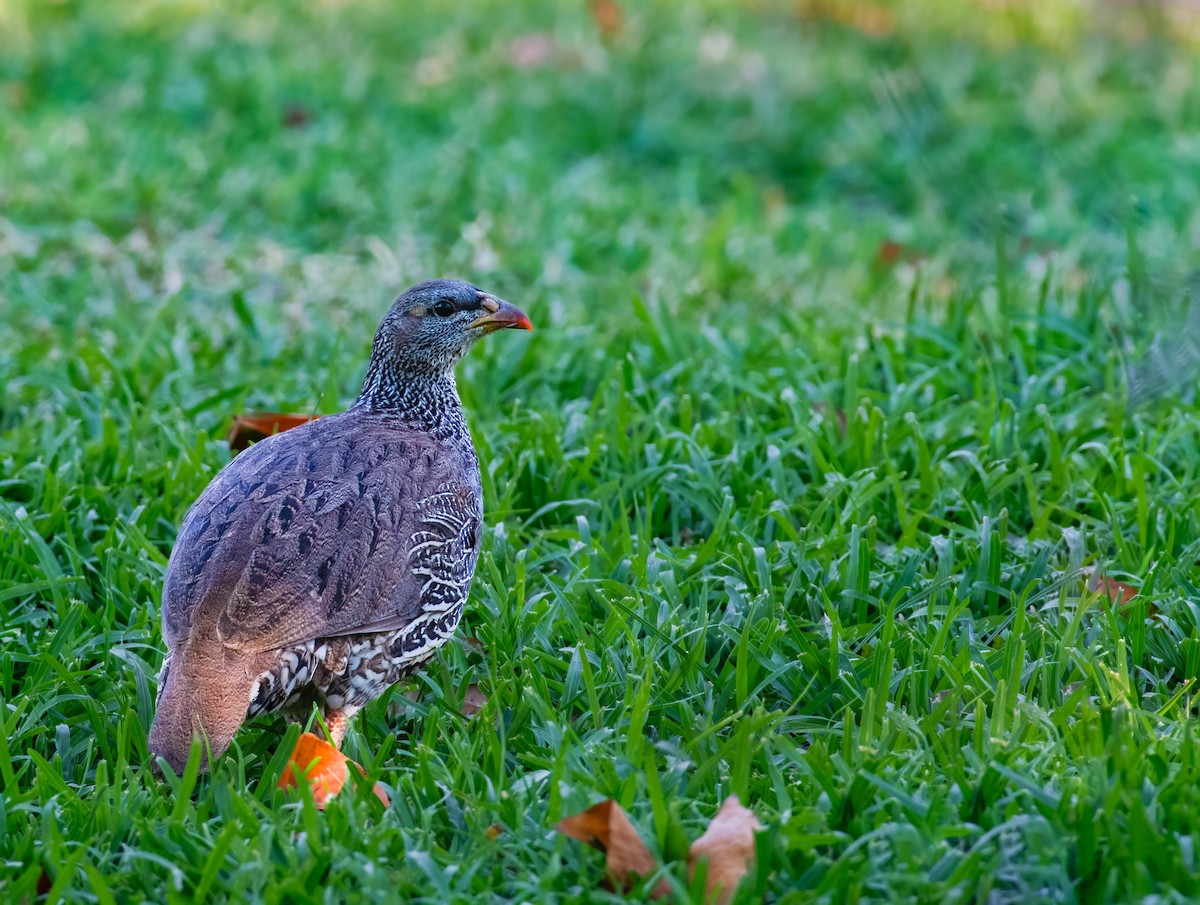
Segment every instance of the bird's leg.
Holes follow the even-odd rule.
[[[349,725],[349,716],[345,710],[341,709],[327,711],[325,718],[325,725],[329,742],[339,750]]]
[[[328,742],[333,746],[340,749],[351,720],[360,708],[355,706],[345,705],[339,707],[325,707],[323,723],[325,730],[325,736]]]

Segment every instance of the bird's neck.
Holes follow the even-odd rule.
[[[443,438],[455,437],[467,431],[457,391],[453,371],[429,371],[400,368],[395,361],[371,360],[359,395],[352,407],[394,417],[415,428]]]

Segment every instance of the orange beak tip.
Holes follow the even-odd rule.
[[[508,303],[492,299],[495,309],[472,322],[469,326],[472,329],[482,329],[488,333],[504,329],[521,329],[533,332],[532,323],[524,312]]]

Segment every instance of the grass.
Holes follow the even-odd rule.
[[[1152,16],[1138,33],[1086,21],[1075,4],[999,8],[882,5],[866,21],[844,4],[629,4],[620,34],[602,35],[583,5],[203,3],[145,3],[0,4],[12,51],[0,58],[0,791],[0,898],[6,901],[603,901],[601,857],[552,831],[559,818],[610,796],[628,810],[686,902],[685,851],[727,795],[737,793],[767,827],[744,896],[772,901],[1188,901],[1200,896],[1194,837],[1200,822],[1200,729],[1192,713],[1200,670],[1200,432],[1188,314],[1200,185],[1200,68],[1188,39]],[[226,460],[229,416],[248,409],[336,412],[354,395],[377,319],[400,289],[432,275],[462,275],[526,308],[539,332],[493,337],[462,366],[460,385],[483,463],[489,530],[461,635],[422,676],[364,711],[346,747],[393,795],[385,811],[364,786],[320,813],[273,790],[285,730],[276,720],[254,722],[211,776],[163,782],[150,775],[145,744],[162,648],[157,609],[163,569],[183,512]],[[1103,570],[1143,592],[1123,608],[1088,589],[1083,570]],[[474,719],[459,710],[472,682],[489,698]]]

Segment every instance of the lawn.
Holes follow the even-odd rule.
[[[1200,59],[1186,9],[1090,13],[1085,3],[555,3],[0,1],[0,901],[643,901],[661,878],[688,902],[687,847],[734,793],[764,825],[744,901],[1096,902],[1200,898],[1200,727],[1192,713],[1200,675],[1200,318],[1190,311],[1200,227]],[[365,710],[345,747],[392,795],[386,810],[364,784],[323,811],[274,787],[295,732],[273,717],[249,725],[212,775],[163,781],[151,774],[146,742],[163,648],[158,609],[164,567],[183,513],[231,454],[224,437],[233,415],[250,410],[334,413],[355,397],[377,320],[404,287],[432,276],[461,276],[523,307],[538,330],[489,338],[461,366],[459,386],[483,465],[488,531],[460,634],[425,672]],[[628,895],[603,890],[604,856],[554,831],[558,820],[610,797],[624,808],[662,866]]]

